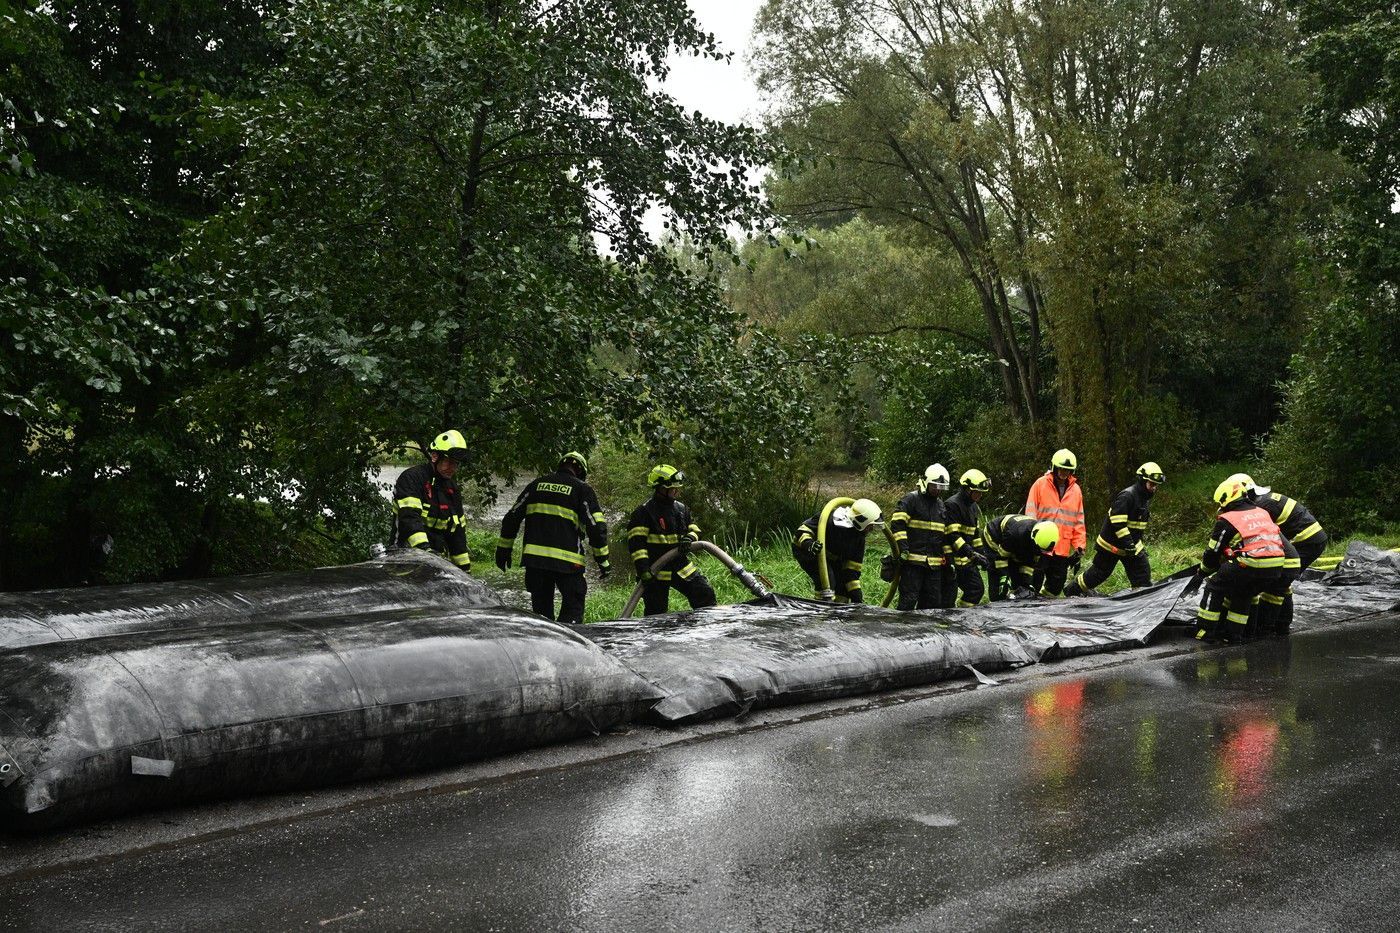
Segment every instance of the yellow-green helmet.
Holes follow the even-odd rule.
[[[977,469],[969,469],[963,473],[959,480],[960,486],[972,490],[985,492],[991,490],[991,482],[983,472]]]
[[[1051,464],[1052,468],[1059,468],[1066,469],[1072,472],[1077,470],[1077,459],[1074,453],[1068,449],[1060,449],[1055,452],[1051,459]]]
[[[950,476],[946,468],[936,463],[927,467],[923,475],[917,482],[917,487],[921,493],[927,493],[931,487],[937,491],[943,491],[947,489],[950,483]]]
[[[1032,539],[1038,548],[1043,551],[1048,551],[1053,549],[1059,541],[1059,527],[1053,521],[1039,521],[1032,528]]]
[[[647,483],[654,487],[666,489],[677,489],[682,488],[685,482],[684,472],[673,466],[668,464],[658,464],[649,471]]]
[[[1213,495],[1213,499],[1221,509],[1243,497],[1247,489],[1246,484],[1237,478],[1238,474],[1221,482],[1217,487]]]
[[[573,464],[576,468],[579,479],[587,479],[588,466],[586,457],[582,453],[575,451],[569,451],[562,456],[559,465],[561,469],[566,464]]]
[[[1166,482],[1164,474],[1160,466],[1155,462],[1148,461],[1142,464],[1136,471],[1136,476],[1141,479],[1160,485]]]
[[[467,445],[464,437],[460,431],[453,429],[439,433],[430,444],[430,452],[445,456],[454,461],[459,462],[465,461],[467,454]]]
[[[864,531],[873,526],[883,526],[883,520],[880,508],[875,502],[867,498],[862,498],[856,500],[850,507],[850,516],[856,530]]]

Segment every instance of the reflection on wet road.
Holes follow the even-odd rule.
[[[785,726],[474,787],[461,793],[366,808],[0,886],[0,920],[35,928],[333,927],[346,929],[829,930],[862,929],[1393,929],[1396,925],[1400,770],[1400,618],[1381,623],[1022,685],[1003,686]]]

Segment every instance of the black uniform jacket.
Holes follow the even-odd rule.
[[[628,546],[638,577],[655,561],[678,544],[682,535],[690,533],[700,537],[700,528],[693,522],[690,510],[682,501],[654,495],[634,510],[629,520]],[[665,569],[657,572],[656,579],[666,581],[675,577],[686,579],[699,569],[687,558],[674,558]]]
[[[439,476],[430,462],[404,470],[396,481],[394,494],[396,513],[394,544],[398,546],[426,548],[445,555],[463,569],[470,569],[471,558],[466,539],[466,527],[460,490],[454,481]]]
[[[595,493],[590,485],[562,468],[528,484],[502,520],[498,549],[511,549],[522,521],[525,527],[522,554],[522,566],[561,572],[582,572],[585,564],[584,540],[593,546],[595,560],[601,565],[608,561],[607,527]]]
[[[1152,495],[1148,492],[1144,483],[1140,480],[1116,495],[1102,525],[1096,542],[1098,547],[1119,555],[1140,553],[1142,549],[1142,539],[1150,517],[1150,506]]]
[[[901,559],[912,562],[940,566],[947,562],[945,553],[946,511],[943,501],[939,497],[914,490],[907,494],[901,499],[891,517],[891,532],[900,549]]]

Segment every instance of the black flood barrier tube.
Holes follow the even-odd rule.
[[[314,622],[258,620],[212,627],[145,631],[0,649],[0,823],[14,829],[41,829],[129,811],[195,800],[341,782],[438,766],[591,734],[639,717],[658,697],[655,689],[583,637],[522,610],[500,606],[462,611],[439,608],[394,609]]]
[[[0,594],[0,648],[169,628],[231,624],[264,618],[282,620],[305,618],[320,620],[359,613],[437,605],[452,607],[492,607],[502,602],[489,586],[467,575],[450,562],[426,551],[398,549],[364,563],[298,572],[283,572],[189,581]]]
[[[1344,556],[1335,569],[1324,571],[1306,570],[1302,579],[1294,583],[1294,620],[1292,628],[1295,632],[1351,620],[1378,613],[1400,611],[1400,553],[1384,550],[1364,541],[1352,541],[1348,546]],[[1192,597],[1183,599],[1169,618],[1169,623],[1194,626],[1198,622],[1196,613],[1200,597],[1197,591]]]
[[[648,713],[653,722],[672,725],[746,714],[751,710],[921,685],[1069,656],[1144,644],[1166,616],[1188,581],[1172,581],[1116,597],[1088,600],[1032,600],[989,604],[972,609],[903,613],[867,605],[841,605],[776,595],[739,605],[575,627],[660,690],[662,698]]]

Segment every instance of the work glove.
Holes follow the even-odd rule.
[[[986,554],[979,551],[973,551],[971,559],[978,567],[984,570],[990,569],[992,564],[991,560]]]
[[[495,560],[496,566],[503,572],[508,571],[512,565],[512,549],[501,547],[496,548]]]
[[[808,540],[803,548],[808,555],[815,557],[823,550],[823,544],[815,538]]]
[[[1022,586],[1017,586],[1010,594],[1011,600],[1022,600],[1031,598],[1034,594],[1030,587]]]
[[[693,545],[699,541],[699,535],[693,532],[688,532],[680,536],[679,545],[682,551],[688,553]]]
[[[611,567],[609,559],[598,562],[599,579],[606,580],[609,576],[611,572]]]
[[[1144,544],[1140,541],[1135,543],[1132,554],[1135,556],[1142,554],[1145,549]]]
[[[636,574],[638,582],[645,584],[655,581],[655,575],[648,566],[640,566],[636,568]]]

